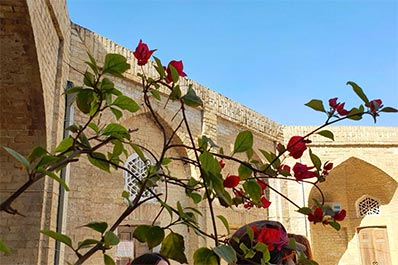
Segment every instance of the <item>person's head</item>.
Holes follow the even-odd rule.
[[[170,264],[167,258],[158,253],[146,253],[134,259],[129,265],[170,265]]]
[[[296,234],[290,234],[289,232],[288,237],[290,238],[294,238],[296,242],[303,244],[306,248],[303,253],[304,253],[307,258],[311,260],[313,259],[312,253],[309,241],[305,236]]]
[[[240,246],[242,243],[249,249],[259,242],[266,244],[270,253],[270,263],[280,265],[295,265],[297,257],[295,254],[297,250],[301,251],[305,250],[305,246],[296,242],[296,249],[294,249],[289,244],[289,239],[286,230],[280,222],[264,220],[262,221],[253,222],[241,227],[234,233],[229,241],[230,245],[233,247],[237,254],[238,260],[237,265],[250,264],[261,264],[261,260],[263,255],[261,251],[256,251],[254,256],[250,258],[245,258],[244,253]],[[248,229],[252,229],[254,236],[254,240],[252,241],[248,233]]]

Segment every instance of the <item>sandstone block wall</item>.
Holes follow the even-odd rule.
[[[329,161],[334,163],[334,168],[328,177],[326,182],[320,185],[324,192],[326,202],[338,202],[347,212],[347,219],[343,221],[341,231],[335,231],[331,229],[326,229],[320,225],[312,225],[301,215],[295,212],[294,208],[290,206],[290,229],[302,234],[306,233],[312,240],[313,250],[317,261],[323,264],[361,264],[361,259],[359,249],[357,229],[362,227],[373,226],[386,226],[388,234],[390,251],[392,260],[398,260],[397,242],[394,238],[397,234],[398,200],[398,148],[398,128],[392,127],[344,127],[335,126],[327,128],[334,133],[335,142],[318,135],[311,138],[312,142],[309,146],[314,153],[318,155],[323,162]],[[379,215],[362,217],[358,216],[356,204],[363,195],[368,195],[378,200],[381,205],[381,211]],[[312,205],[312,197],[320,199],[319,193],[310,185],[305,185],[301,188],[293,184],[289,185],[289,195],[305,204]],[[289,140],[291,136],[298,135],[303,136],[316,127],[292,126],[284,127],[285,143]],[[301,163],[311,164],[308,154],[301,157]],[[292,166],[294,161],[290,160]],[[333,251],[329,250],[333,246]]]

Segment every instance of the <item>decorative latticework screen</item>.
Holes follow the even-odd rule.
[[[124,189],[129,192],[130,196],[130,200],[134,200],[139,192],[140,188],[138,180],[142,181],[146,177],[147,173],[147,168],[150,163],[149,159],[145,162],[134,152],[128,159],[125,166],[130,172],[124,172],[125,184]],[[141,198],[144,199],[149,197],[152,195],[147,189],[143,194]]]
[[[379,202],[375,199],[368,196],[367,196],[360,200],[359,201],[357,205],[358,215],[362,217],[362,216],[371,215],[376,215],[380,214],[380,206]]]

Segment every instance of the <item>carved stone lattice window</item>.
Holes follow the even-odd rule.
[[[140,189],[140,187],[137,179],[142,180],[146,177],[147,173],[147,168],[151,163],[149,159],[145,162],[134,152],[128,159],[125,166],[132,174],[128,172],[124,172],[125,185],[124,189],[129,192],[130,196],[130,200],[134,200],[138,193]],[[141,199],[149,198],[151,194],[147,189],[142,195]]]
[[[372,198],[369,196],[363,196],[357,203],[357,207],[358,215],[362,217],[368,215],[379,215],[380,213],[380,204],[376,199]]]

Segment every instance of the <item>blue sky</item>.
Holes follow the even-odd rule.
[[[249,107],[281,124],[292,125],[321,125],[326,118],[320,113],[314,111],[303,105],[313,98],[326,100],[336,96],[349,108],[361,103],[349,86],[345,85],[347,81],[354,81],[362,87],[370,99],[381,98],[384,104],[398,108],[398,0],[384,0],[366,1],[362,0],[308,1],[243,0],[239,1],[215,0],[194,1],[184,0],[153,1],[117,0],[66,0],[72,21],[133,50],[141,39],[152,49],[158,49],[155,54],[165,65],[171,60],[184,60],[184,70],[190,78],[205,86]],[[380,126],[398,126],[398,114],[381,115],[376,124]],[[343,125],[373,125],[371,117],[366,117],[363,122],[345,122]]]

